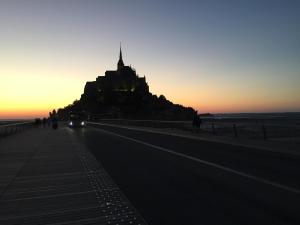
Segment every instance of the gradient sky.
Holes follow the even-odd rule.
[[[107,0],[19,0],[0,0],[0,118],[12,118],[44,116],[52,109],[65,106],[80,98],[86,81],[92,81],[109,69],[116,69],[120,41],[122,41],[123,57],[125,64],[134,66],[140,75],[145,75],[151,92],[158,95],[162,94],[175,103],[193,107],[201,112],[219,113],[224,112],[267,112],[300,111],[300,1],[284,0],[280,1],[228,0],[185,1]]]

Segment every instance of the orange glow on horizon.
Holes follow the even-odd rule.
[[[232,113],[255,112],[278,112],[293,111],[293,107],[300,104],[296,99],[278,99],[274,100],[262,98],[254,95],[242,95],[238,96],[228,92],[225,97],[219,93],[224,91],[222,90],[218,92],[208,89],[202,88],[200,93],[194,88],[187,89],[183,87],[178,88],[174,86],[165,86],[165,93],[159,93],[167,96],[165,97],[174,103],[192,107],[200,113]],[[56,109],[64,107],[71,103],[83,92],[84,84],[86,82],[78,81],[77,86],[72,91],[68,90],[70,94],[63,96],[63,93],[67,93],[65,85],[57,85],[56,92],[53,96],[49,97],[52,87],[48,91],[45,87],[38,90],[41,94],[37,97],[35,94],[36,89],[34,88],[23,95],[19,93],[10,92],[11,95],[1,96],[0,99],[1,106],[0,111],[0,119],[29,119],[47,117],[49,112]],[[55,79],[47,82],[51,84],[58,82]],[[19,90],[26,92],[26,90],[19,85]],[[158,85],[153,85],[154,88],[163,89]],[[153,94],[157,93],[157,90],[150,90]],[[67,83],[71,81],[64,81]]]
[[[212,79],[201,82],[198,80],[189,80],[184,76],[177,74],[174,80],[174,74],[167,71],[154,71],[155,74],[148,74],[146,68],[141,68],[137,71],[145,74],[152,93],[158,95],[163,94],[166,98],[174,103],[192,107],[200,113],[228,113],[251,112],[273,112],[300,111],[300,92],[297,85],[278,88],[274,91],[276,87],[272,84],[257,83],[241,79],[239,83],[232,82],[228,82],[219,78],[218,80]],[[43,117],[47,117],[49,112],[55,109],[62,108],[73,103],[74,100],[79,99],[84,89],[85,82],[89,80],[94,81],[97,76],[94,68],[90,69],[95,72],[73,69],[60,71],[48,70],[42,66],[40,68],[28,69],[29,66],[22,71],[20,68],[14,69],[12,65],[8,64],[0,68],[0,119],[15,119]],[[103,75],[106,69],[110,69],[103,66],[104,70],[98,74]],[[95,74],[88,76],[85,74]],[[61,76],[56,75],[61,73]]]
[[[48,114],[50,110],[41,110],[37,111],[33,110],[21,110],[15,111],[17,110],[10,111],[6,110],[8,111],[1,111],[0,114],[0,119],[32,119],[37,118],[48,117]]]
[[[264,113],[265,112],[284,112],[286,111],[282,111],[280,106],[277,107],[271,106],[263,108],[260,104],[255,107],[247,105],[241,105],[229,106],[222,104],[224,105],[218,104],[220,105],[207,105],[203,104],[199,106],[187,103],[178,103],[185,106],[189,106],[192,107],[200,113],[243,113],[260,112]],[[16,109],[2,110],[0,112],[0,119],[32,119],[37,118],[48,117],[50,110],[51,112],[54,108],[34,109],[20,109],[14,108]],[[177,103],[179,102],[175,102],[173,103]]]

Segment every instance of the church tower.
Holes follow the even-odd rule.
[[[118,71],[122,70],[124,67],[124,63],[122,58],[122,54],[121,45],[120,43],[120,51],[119,56],[118,67]]]

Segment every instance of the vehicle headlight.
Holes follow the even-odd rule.
[[[71,127],[73,124],[72,120],[69,124]]]
[[[81,124],[83,127],[85,125],[84,121],[82,121]]]

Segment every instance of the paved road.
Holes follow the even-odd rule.
[[[102,125],[96,128],[90,127],[75,130],[76,134],[89,148],[149,224],[170,224],[174,225],[203,224],[236,224],[240,225],[247,224],[300,224],[300,160],[299,156],[252,149],[244,147],[185,138]]]

